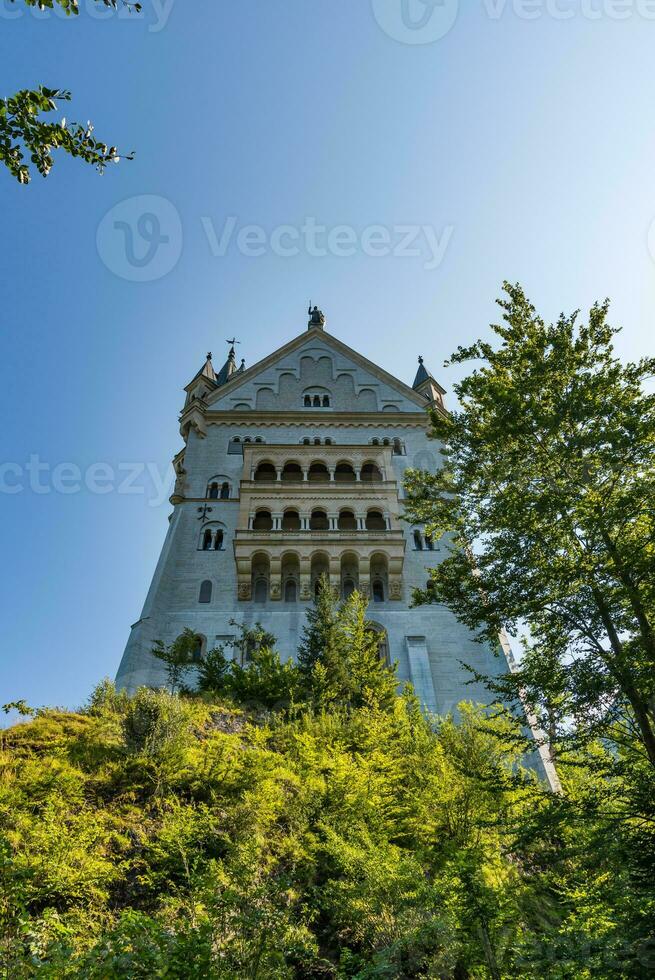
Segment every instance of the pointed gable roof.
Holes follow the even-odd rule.
[[[203,378],[216,385],[216,376],[212,362],[212,353],[208,352],[206,356],[206,361],[187,386],[185,390],[191,387],[197,379]]]
[[[307,344],[313,343],[318,339],[337,352],[350,359],[385,383],[399,392],[423,410],[426,405],[425,397],[329,333],[325,329],[310,325],[310,328],[270,354],[243,371],[234,371],[224,383],[219,382],[222,388],[213,392],[208,400],[210,403],[226,394],[236,391],[241,385],[263,371],[282,357],[294,352]]]

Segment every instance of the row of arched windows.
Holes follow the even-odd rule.
[[[208,483],[207,492],[207,498],[212,499],[230,499],[230,485],[228,481],[224,481],[221,483],[215,481]]]
[[[365,530],[370,531],[389,531],[388,523],[382,511],[375,509],[368,510],[365,517],[360,518],[360,523],[352,509],[341,509],[336,517],[330,519],[326,511],[321,508],[314,509],[308,517],[302,518],[298,510],[292,508],[284,511],[279,525],[276,529],[273,516],[270,510],[266,508],[258,509],[252,519],[251,530],[266,532],[276,530],[292,532],[298,532],[302,530],[317,531],[326,531],[330,530],[349,531]]]
[[[397,438],[390,439],[390,438],[374,438],[370,440],[370,445],[377,446],[392,447],[394,456],[406,455],[406,451],[405,446],[401,439]]]
[[[330,408],[330,399],[329,395],[312,394],[305,394],[303,400],[303,404],[305,408]]]
[[[313,445],[317,446],[322,445],[334,445],[333,440],[329,437],[322,440],[318,437],[311,439],[306,437],[302,439],[301,444],[306,446]]]
[[[253,601],[258,604],[268,602],[270,591],[270,558],[264,554],[253,555],[251,567],[251,589]],[[299,593],[300,569],[298,556],[292,554],[283,556],[281,567],[282,597],[285,602],[297,602]],[[388,560],[386,555],[374,555],[370,561],[370,581],[372,601],[378,603],[385,602],[388,598]],[[339,581],[341,598],[346,600],[360,585],[358,554],[345,553],[340,560],[340,574]],[[329,556],[318,552],[311,558],[311,585],[313,594],[317,597],[323,576],[329,576]]]
[[[279,470],[272,462],[264,461],[257,466],[254,475],[254,481],[268,483],[277,482],[279,471],[281,481],[287,483],[304,482],[306,472],[308,482],[317,483],[328,483],[332,481],[339,483],[357,482],[358,477],[361,482],[379,482],[383,481],[383,475],[376,463],[368,461],[363,464],[358,475],[351,463],[346,461],[340,461],[335,466],[330,468],[322,461],[313,461],[305,471],[300,463],[295,461],[289,461]]]

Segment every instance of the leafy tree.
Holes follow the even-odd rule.
[[[52,151],[59,149],[73,157],[78,157],[94,166],[101,174],[109,162],[117,163],[121,158],[116,148],[94,138],[92,124],[67,123],[65,118],[58,122],[43,121],[40,114],[56,111],[58,102],[71,101],[70,91],[41,85],[35,90],[24,89],[11,96],[0,99],[0,161],[21,184],[28,184],[31,178],[29,164],[25,162],[25,153],[29,154],[30,161],[42,176],[47,176],[53,165]],[[27,6],[35,6],[41,9],[52,8],[58,4],[68,15],[79,13],[78,0],[24,0]],[[136,11],[141,11],[141,4],[130,0],[94,0],[99,4],[116,9],[120,5]],[[134,154],[127,154],[126,159],[132,159]]]
[[[336,597],[332,589],[327,575],[323,574],[320,578],[312,607],[307,610],[306,621],[301,638],[298,653],[298,665],[304,676],[310,677],[315,664],[319,660],[325,657],[325,652],[330,646],[336,621],[338,604]]]
[[[409,519],[425,522],[431,534],[451,536],[453,548],[433,573],[433,593],[418,593],[419,602],[432,597],[448,604],[462,620],[495,646],[500,630],[527,627],[531,639],[520,668],[495,685],[501,695],[533,707],[557,748],[575,748],[599,736],[624,739],[655,765],[655,508],[655,396],[644,388],[655,372],[655,358],[624,365],[615,358],[611,342],[617,331],[607,323],[608,303],[594,306],[583,325],[575,313],[547,326],[518,286],[505,284],[506,298],[499,301],[505,323],[491,327],[500,345],[480,341],[453,354],[453,363],[483,362],[455,388],[462,409],[446,418],[432,412],[432,435],[443,443],[443,468],[435,475],[412,471],[407,477]]]
[[[183,679],[188,673],[189,669],[197,663],[197,653],[200,640],[199,636],[189,628],[185,628],[182,634],[168,646],[158,639],[154,644],[152,650],[152,654],[165,665],[169,686],[172,693],[180,689]]]

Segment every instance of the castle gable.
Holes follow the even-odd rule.
[[[292,411],[310,408],[340,412],[417,412],[426,406],[428,400],[322,330],[311,329],[231,380],[207,399],[209,410],[229,410]]]

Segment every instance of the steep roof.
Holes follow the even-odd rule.
[[[232,371],[225,382],[217,381],[222,387],[211,393],[210,402],[226,393],[235,391],[243,384],[281,358],[295,351],[308,343],[314,342],[319,339],[337,352],[347,357],[398,391],[421,408],[425,408],[426,402],[425,396],[417,392],[411,387],[398,379],[320,327],[310,325],[310,328],[245,370]]]

